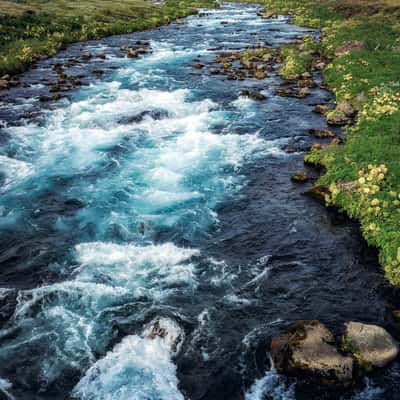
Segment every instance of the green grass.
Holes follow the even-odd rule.
[[[295,14],[294,23],[322,29],[322,41],[318,43],[306,43],[284,55],[283,77],[287,77],[288,63],[298,74],[310,67],[303,59],[305,49],[318,50],[328,62],[323,73],[326,81],[336,96],[337,102],[347,100],[359,111],[357,124],[346,129],[346,140],[344,145],[332,145],[320,150],[314,150],[306,157],[306,161],[325,166],[326,172],[317,183],[329,186],[332,194],[327,198],[327,202],[346,212],[350,217],[359,220],[363,234],[369,244],[379,249],[380,261],[391,284],[400,286],[400,2],[393,0],[380,1],[364,0],[304,0],[263,0],[267,8],[277,8],[282,12]],[[335,57],[335,50],[342,45],[354,41],[363,41],[365,49]]]
[[[111,35],[128,33],[156,27],[196,12],[197,7],[216,7],[214,0],[168,0],[162,5],[155,5],[143,0],[125,0],[121,1],[101,0],[54,0],[50,1],[42,0],[8,1],[0,0],[0,76],[6,74],[15,74],[23,71],[39,58],[53,55],[67,44],[74,42],[100,38]]]

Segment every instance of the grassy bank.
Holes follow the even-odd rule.
[[[378,248],[380,253],[380,261],[391,284],[400,286],[400,0],[377,1],[365,0],[301,0],[264,0],[265,7],[281,13],[293,13],[295,24],[322,29],[322,42],[315,42],[307,37],[302,45],[284,50],[285,63],[281,71],[284,78],[303,72],[312,66],[309,56],[314,50],[325,63],[323,72],[325,80],[336,96],[337,102],[349,102],[357,113],[356,124],[345,127],[346,139],[342,146],[336,142],[322,149],[315,148],[306,158],[308,162],[324,165],[326,172],[320,179],[319,184],[329,186],[331,194],[326,197],[326,201],[342,209],[351,217],[360,221],[363,234],[369,244]]]
[[[53,55],[68,43],[97,39],[110,35],[127,33],[156,27],[195,12],[197,7],[215,7],[214,0],[167,0],[163,5],[158,5],[142,0],[123,0],[119,1],[99,0],[54,0],[50,1],[40,0],[0,0],[0,75],[22,72],[36,60],[44,57]]]

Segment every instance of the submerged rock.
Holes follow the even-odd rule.
[[[357,322],[349,322],[345,324],[345,330],[343,338],[343,342],[346,348],[353,353],[355,357],[362,367],[384,367],[398,356],[399,352],[399,345],[387,331],[381,327],[374,325],[369,325]]]
[[[273,338],[271,344],[271,355],[276,368],[280,373],[305,376],[328,385],[348,386],[352,382],[353,376],[353,358],[341,355],[336,348],[334,344],[334,337],[330,331],[319,321],[300,321],[288,327],[287,333]]]

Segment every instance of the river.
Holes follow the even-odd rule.
[[[286,17],[266,21],[256,16],[257,6],[225,4],[203,17],[189,16],[182,25],[174,24],[151,31],[75,44],[21,76],[22,85],[5,93],[0,100],[0,264],[0,385],[5,399],[159,400],[267,400],[322,399],[321,395],[277,374],[270,365],[267,350],[271,337],[297,319],[320,319],[338,335],[342,323],[351,320],[380,324],[398,336],[390,314],[393,307],[390,293],[381,274],[375,252],[367,248],[356,225],[302,194],[307,186],[292,184],[289,176],[303,168],[304,150],[314,143],[307,130],[326,127],[322,116],[312,113],[313,105],[332,99],[329,93],[316,87],[306,99],[283,98],[274,93],[280,82],[276,69],[266,80],[231,81],[192,66],[198,60],[208,66],[219,52],[261,43],[276,47],[315,32],[291,25]],[[79,76],[84,85],[58,101],[40,102],[39,97],[48,94],[48,82],[55,79],[54,65],[80,56],[83,50],[106,53],[106,59],[71,65],[68,72]],[[384,371],[373,374],[362,386],[340,396],[344,399],[399,399],[400,367],[398,361]],[[167,338],[152,339],[142,334],[149,322],[162,316],[166,329],[184,339],[174,354]],[[150,40],[152,52],[134,60],[126,57],[119,47],[134,44],[139,40]],[[242,89],[260,89],[267,99],[259,102],[240,96]],[[326,393],[326,398],[340,398],[336,394]],[[287,147],[298,149],[289,155]]]

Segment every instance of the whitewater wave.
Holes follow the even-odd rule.
[[[160,319],[158,328],[166,333],[162,336],[151,337],[153,323],[144,331],[143,336],[134,335],[126,337],[109,352],[106,356],[95,363],[86,373],[76,386],[72,393],[73,397],[83,400],[143,400],[147,399],[170,400],[185,400],[178,388],[178,380],[176,374],[176,367],[171,358],[174,353],[172,346],[183,332],[175,321],[167,319]]]

